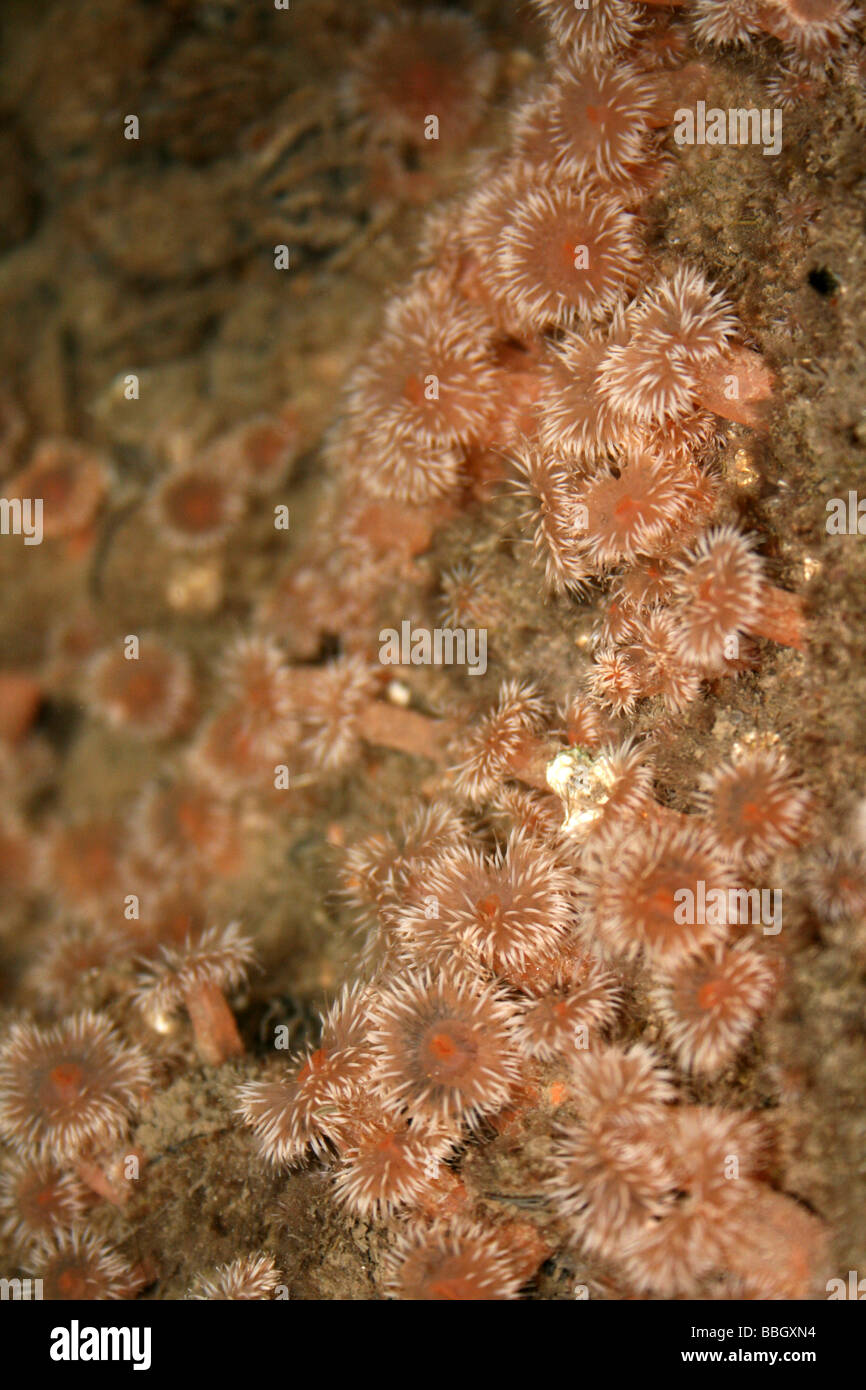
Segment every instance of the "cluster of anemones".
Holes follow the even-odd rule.
[[[298,421],[292,416],[261,416],[256,417],[216,437],[196,452],[185,439],[175,444],[168,468],[159,477],[148,499],[148,512],[161,541],[180,552],[200,553],[220,548],[230,536],[243,517],[248,505],[256,496],[273,490],[285,477],[303,442]]]
[[[377,589],[368,558],[380,529],[412,527],[405,562],[468,495],[482,499],[509,473],[530,510],[534,547],[551,592],[578,597],[601,580],[610,592],[586,689],[557,712],[529,682],[506,680],[495,703],[477,714],[452,755],[449,798],[414,811],[391,834],[375,833],[348,851],[344,891],[366,924],[366,980],[346,991],[324,1020],[320,1046],[241,1091],[239,1109],[270,1163],[289,1167],[312,1156],[333,1164],[335,1197],[354,1214],[400,1223],[387,1287],[402,1298],[514,1297],[549,1248],[565,1239],[617,1265],[624,1290],[693,1296],[721,1277],[741,1296],[802,1295],[824,1255],[821,1224],[767,1185],[760,1131],[750,1117],[686,1104],[652,1053],[609,1045],[626,997],[640,992],[670,1062],[685,1076],[720,1076],[740,1055],[779,988],[780,957],[757,931],[729,917],[729,902],[752,903],[754,874],[802,837],[808,799],[785,757],[772,747],[744,748],[706,779],[695,816],[679,816],[655,803],[648,748],[616,734],[639,700],[657,696],[674,712],[696,697],[703,679],[744,669],[750,636],[800,645],[803,623],[796,599],[769,585],[753,539],[712,520],[720,488],[710,463],[726,420],[760,428],[771,382],[724,296],[696,266],[654,267],[644,236],[644,205],[666,172],[658,138],[692,79],[677,42],[625,0],[588,7],[541,3],[561,47],[548,82],[536,86],[512,118],[509,154],[485,157],[470,191],[427,223],[421,265],[353,375],[329,450],[341,495],[353,497],[338,534],[360,565],[366,600]],[[546,1184],[553,1226],[528,1242],[522,1223],[482,1221],[467,1175],[466,1155],[487,1136],[552,1106],[563,1108]],[[364,720],[361,697],[323,725],[319,762],[333,745],[335,766],[355,755]],[[443,577],[443,601],[455,620],[490,609],[476,570],[463,567]],[[710,894],[711,910],[681,921],[676,910],[680,893]],[[324,611],[312,616],[310,655],[329,629]],[[286,596],[298,595],[303,569],[294,569]],[[762,1221],[771,1229],[763,1245],[753,1235]],[[324,603],[341,596],[336,574]]]
[[[509,152],[483,158],[469,191],[426,225],[422,260],[354,374],[327,449],[336,477],[316,532],[259,602],[252,633],[229,645],[209,682],[172,643],[145,632],[133,657],[85,614],[56,636],[57,675],[111,731],[185,756],[144,788],[126,825],[95,814],[52,828],[37,850],[13,814],[0,831],[0,869],[26,892],[36,883],[78,921],[52,932],[26,983],[51,1011],[94,973],[111,974],[105,997],[127,996],[130,1032],[149,1025],[153,1046],[187,1056],[176,1020],[185,1012],[199,1058],[214,1066],[243,1052],[228,996],[244,982],[254,951],[236,923],[214,926],[210,893],[248,868],[247,836],[278,787],[341,773],[372,743],[447,764],[448,796],[416,805],[391,834],[374,833],[347,853],[343,889],[365,925],[362,976],[328,1011],[315,1049],[241,1088],[239,1110],[273,1165],[328,1160],[336,1199],[353,1215],[399,1224],[385,1283],[405,1298],[515,1298],[551,1250],[570,1244],[614,1266],[624,1292],[694,1296],[724,1276],[726,1293],[800,1297],[823,1256],[820,1224],[768,1184],[763,1136],[751,1117],[685,1101],[692,1077],[720,1078],[745,1050],[779,985],[780,955],[722,912],[803,830],[808,798],[784,756],[771,747],[744,748],[704,780],[694,816],[678,816],[654,801],[651,751],[622,726],[643,698],[681,711],[708,678],[742,670],[754,636],[798,646],[803,625],[796,599],[768,583],[754,539],[712,521],[720,486],[710,464],[726,420],[759,427],[771,380],[723,294],[698,266],[656,264],[646,238],[646,204],[667,173],[662,134],[693,81],[684,31],[627,0],[537,0],[556,41],[549,72],[512,113]],[[467,500],[486,501],[501,483],[519,496],[548,589],[568,602],[606,585],[606,606],[585,687],[558,711],[529,681],[510,678],[447,752],[454,726],[405,707],[372,663],[371,618],[389,582],[413,576],[413,561]],[[59,1297],[131,1297],[143,1280],[81,1225],[95,1196],[122,1201],[117,1152],[151,1069],[100,1014],[83,1013],[48,1026],[17,1024],[0,1053],[0,1133],[15,1153],[0,1182],[3,1227]],[[443,142],[476,120],[493,71],[468,20],[425,14],[380,27],[363,52],[349,97],[376,140],[414,160],[431,97],[442,100]],[[148,514],[170,547],[199,557],[222,547],[253,500],[283,478],[299,446],[292,420],[261,417],[176,460],[149,496]],[[733,43],[769,31],[813,63],[831,57],[852,26],[844,0],[697,0],[691,29],[701,43]],[[480,1206],[467,1159],[490,1138],[557,1115],[543,1175],[544,1219],[490,1222]],[[108,489],[109,467],[62,440],[41,448],[17,490],[46,495],[46,534],[84,539]],[[199,1278],[190,1297],[268,1298],[279,1280],[272,1257],[256,1253]],[[812,868],[812,894],[830,918],[863,909],[862,855],[840,853]],[[453,624],[478,623],[497,607],[480,567],[461,566],[442,575],[443,604]],[[651,1019],[660,1050],[624,1046],[636,1020]],[[704,890],[706,911],[680,921],[677,895]]]
[[[780,41],[791,60],[820,70],[838,60],[855,32],[859,13],[850,0],[695,0],[686,7],[686,16],[697,43],[722,48],[746,46],[762,33]],[[534,6],[549,23],[554,40],[567,52],[582,57],[612,54],[631,44],[641,45],[642,36],[651,34],[646,6],[627,0],[591,0],[587,6],[575,6],[572,0],[533,0]],[[649,0],[649,4],[674,5],[677,0]]]
[[[407,510],[436,526],[467,492],[485,496],[493,479],[509,474],[528,507],[535,549],[551,591],[580,597],[595,582],[610,586],[610,603],[588,688],[593,699],[616,714],[629,713],[643,697],[659,696],[676,712],[696,696],[705,678],[740,672],[749,662],[748,633],[797,646],[803,635],[798,600],[769,584],[752,539],[727,526],[709,529],[720,489],[710,463],[728,420],[760,428],[772,380],[758,355],[744,346],[735,310],[701,270],[688,264],[654,267],[646,239],[645,204],[667,171],[659,140],[696,74],[675,52],[657,62],[660,27],[646,33],[642,7],[624,3],[577,10],[566,4],[542,4],[559,44],[548,79],[535,85],[513,116],[509,151],[484,157],[475,183],[451,206],[429,220],[421,265],[406,291],[387,305],[383,330],[355,370],[329,453],[356,515],[373,501],[401,527]]]
[[[340,770],[357,758],[365,740],[414,752],[431,752],[442,733],[429,718],[383,703],[381,671],[362,656],[344,655],[311,667],[292,666],[286,646],[264,631],[230,641],[207,670],[193,664],[180,648],[151,632],[110,637],[87,611],[63,631],[46,689],[77,697],[94,723],[107,727],[113,741],[150,745],[156,759],[152,775],[119,815],[82,811],[72,818],[49,816],[35,834],[16,811],[7,812],[0,826],[0,876],[7,890],[6,909],[27,911],[35,899],[49,909],[44,929],[36,931],[23,979],[28,1003],[50,1015],[75,1005],[103,1006],[115,997],[135,998],[154,1039],[171,1049],[179,1040],[178,1015],[188,1015],[199,1055],[213,1065],[240,1051],[240,1041],[225,996],[240,985],[250,960],[250,944],[235,925],[222,925],[240,910],[269,845],[262,831],[286,791]]]
[[[123,1145],[132,1111],[139,1105],[152,1078],[152,1069],[141,1049],[125,1041],[105,1016],[85,1011],[46,1028],[25,1021],[13,1024],[0,1048],[0,1137],[9,1148],[0,1175],[0,1209],[4,1229],[25,1268],[43,1280],[46,1299],[112,1299],[133,1297],[146,1281],[140,1270],[132,1269],[118,1252],[94,1235],[86,1224],[91,1207],[100,1198],[122,1204]]]
[[[729,904],[754,900],[739,883],[801,839],[809,800],[784,755],[772,748],[745,750],[705,779],[695,816],[676,816],[653,800],[651,760],[640,745],[562,746],[555,716],[531,688],[505,688],[482,737],[464,740],[462,770],[483,769],[483,782],[469,780],[475,812],[499,807],[513,827],[503,841],[490,842],[459,803],[435,802],[408,815],[392,834],[374,833],[347,852],[345,894],[367,921],[367,981],[346,989],[323,1021],[321,1042],[288,1068],[242,1086],[238,1105],[266,1160],[282,1168],[316,1157],[333,1164],[335,1198],[356,1215],[401,1223],[388,1287],[402,1297],[513,1297],[561,1235],[619,1267],[624,1289],[694,1295],[710,1276],[727,1276],[736,1291],[756,1290],[755,1276],[731,1250],[765,1204],[790,1202],[769,1190],[756,1160],[753,1120],[678,1103],[673,1079],[645,1049],[625,1052],[606,1041],[620,1023],[625,995],[640,986],[671,1063],[684,1075],[721,1075],[743,1049],[777,992],[782,963],[761,939],[756,916],[730,919]],[[520,1223],[481,1223],[464,1160],[485,1137],[554,1107],[560,1117],[548,1178],[550,1222],[529,1242]],[[779,1292],[809,1284],[796,1276],[799,1246],[774,1233]],[[791,1203],[797,1237],[819,1262],[824,1243],[820,1225]],[[676,906],[683,891],[702,906],[681,918]],[[520,739],[529,729],[540,761],[526,758]],[[743,1137],[742,1169],[724,1169]],[[676,1200],[681,1190],[691,1192],[688,1223]],[[550,791],[538,788],[537,765],[546,766]],[[772,1278],[760,1263],[761,1288]]]
[[[767,1135],[756,1117],[711,1106],[697,1106],[679,1101],[672,1082],[650,1050],[638,1044],[629,1048],[609,1047],[586,1055],[573,1066],[567,1115],[557,1124],[549,1195],[570,1226],[574,1240],[587,1258],[602,1256],[615,1264],[634,1293],[668,1297],[809,1297],[811,1271],[820,1270],[828,1257],[824,1227],[806,1208],[766,1185]]]

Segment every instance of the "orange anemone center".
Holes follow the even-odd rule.
[[[704,983],[698,991],[697,1002],[700,1010],[709,1011],[717,1007],[722,1001],[725,993],[723,983],[717,980],[712,980]]]
[[[80,1094],[84,1080],[83,1068],[77,1063],[69,1061],[57,1065],[50,1071],[50,1081],[59,1099],[66,1101],[72,1100]]]

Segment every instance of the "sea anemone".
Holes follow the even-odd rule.
[[[584,57],[613,54],[631,44],[646,23],[644,10],[630,0],[592,0],[584,7],[575,4],[573,0],[532,0],[533,5],[548,26],[556,42],[569,53]]]
[[[490,814],[497,824],[504,823],[509,830],[514,829],[548,847],[557,843],[562,820],[560,804],[555,796],[519,785],[506,785],[497,794],[490,808]]]
[[[233,1015],[226,1001],[224,991],[234,989],[243,983],[255,958],[252,943],[241,931],[237,922],[222,928],[209,927],[197,937],[188,939],[182,947],[163,946],[158,960],[149,964],[139,979],[136,1002],[149,1023],[159,1032],[170,1031],[169,1017],[180,1008],[185,1007],[191,1021],[199,1054],[208,1065],[216,1066],[244,1050]]]
[[[420,969],[392,980],[375,1001],[370,1039],[375,1057],[372,1081],[387,1113],[405,1113],[419,1128],[458,1121],[474,1127],[483,1116],[504,1107],[520,1074],[512,1033],[513,1008],[497,990],[464,977],[450,977]]]
[[[767,0],[761,9],[761,25],[784,44],[795,50],[800,57],[814,64],[822,64],[835,54],[856,30],[860,12],[847,0]]]
[[[348,1141],[353,1128],[345,1115],[345,1102],[355,1075],[354,1062],[347,1069],[339,1051],[318,1048],[295,1060],[296,1071],[278,1079],[250,1082],[237,1089],[238,1113],[256,1136],[262,1157],[276,1169],[301,1163],[309,1152],[325,1157],[331,1144],[343,1145]]]
[[[649,456],[634,453],[618,469],[599,473],[583,486],[578,498],[586,517],[585,531],[582,540],[589,563],[598,568],[624,560],[633,562],[639,554],[652,553],[675,531],[686,514],[687,498],[676,469]]]
[[[358,53],[347,87],[347,96],[352,108],[365,116],[375,139],[425,147],[425,121],[432,115],[439,119],[438,139],[452,147],[464,139],[478,123],[495,75],[495,57],[484,49],[478,28],[469,16],[454,10],[427,9],[380,20]]]
[[[330,1067],[330,1085],[341,1094],[361,1083],[370,1057],[368,1038],[372,997],[370,987],[361,980],[344,986],[321,1018],[321,1035],[320,1050],[326,1054]]]
[[[498,254],[491,268],[491,277],[509,313],[530,335],[554,327],[571,327],[577,322],[601,323],[609,318],[617,305],[637,286],[641,257],[637,221],[614,197],[594,191],[574,191],[566,186],[537,186],[529,189],[511,209],[510,216],[500,235]]]
[[[154,781],[145,787],[133,806],[130,818],[131,845],[134,853],[161,873],[174,873],[181,864],[185,874],[230,877],[241,861],[241,828],[237,811],[211,787],[182,775],[170,781]]]
[[[815,103],[820,97],[823,85],[819,79],[810,72],[794,66],[779,70],[767,79],[764,86],[765,98],[768,106],[785,110],[795,110],[801,106]],[[808,197],[800,199],[789,198],[782,200],[779,210],[781,214],[780,227],[790,235],[796,234],[822,211],[822,203]]]
[[[334,1174],[334,1190],[337,1200],[353,1213],[366,1219],[378,1219],[393,1215],[401,1208],[418,1206],[424,1198],[434,1195],[440,1180],[440,1167],[454,1152],[456,1140],[453,1130],[418,1130],[401,1120],[361,1120],[355,1127],[357,1132],[342,1150],[342,1163]]]
[[[110,481],[110,468],[106,460],[81,444],[65,439],[45,439],[37,446],[28,465],[6,484],[6,496],[43,500],[42,534],[46,538],[67,537],[81,531],[93,521],[109,491]]]
[[[297,741],[299,730],[292,690],[291,673],[282,653],[275,643],[264,637],[241,637],[224,652],[220,664],[220,685],[238,716],[253,756],[272,760]]]
[[[497,268],[504,232],[509,225],[516,205],[525,197],[538,175],[521,160],[501,162],[497,159],[485,163],[477,181],[459,206],[462,243],[462,255],[459,262],[461,291],[471,298],[480,301],[501,330],[518,340],[522,332],[521,324],[502,298],[497,273]]]
[[[389,890],[389,872],[391,864],[398,854],[397,846],[391,836],[381,832],[375,832],[352,845],[347,849],[340,867],[341,894],[354,909],[364,915],[375,915]]]
[[[589,1252],[613,1255],[632,1232],[661,1215],[673,1184],[673,1172],[664,1142],[674,1092],[668,1076],[648,1050],[637,1044],[627,1051],[613,1047],[583,1053],[573,1069],[572,1082],[579,1119],[561,1122],[554,1132],[550,1175],[545,1185],[558,1214],[566,1222],[571,1236]]]
[[[610,67],[598,67],[594,58],[592,66],[583,68],[565,64],[558,70],[549,95],[548,119],[552,146],[558,169],[567,182],[583,182],[592,178],[617,180],[627,177],[630,165],[637,163],[644,153],[644,138],[654,121],[659,99],[657,85],[653,79],[624,62]]]
[[[125,643],[98,653],[89,664],[86,674],[86,696],[92,707],[112,725],[140,738],[166,738],[177,732],[189,712],[193,686],[189,662],[183,654],[170,648],[158,638],[148,634],[140,638],[134,655],[127,656]]]
[[[701,493],[709,489],[710,503],[699,506],[699,515],[710,516],[715,507],[718,484],[717,475],[698,465],[695,460],[704,458],[724,437],[724,428],[718,417],[705,408],[697,408],[687,415],[675,419],[667,418],[661,423],[636,425],[632,420],[629,427],[629,437],[634,446],[681,469],[684,483],[698,488]],[[699,519],[692,514],[692,525]]]
[[[550,1062],[558,1058],[571,1059],[578,1048],[589,1047],[591,1038],[608,1028],[616,1018],[621,1003],[621,992],[616,976],[590,957],[579,955],[569,967],[561,968],[552,989],[542,983],[526,991],[515,1027],[515,1040],[526,1057]]]
[[[678,644],[683,661],[691,665],[717,668],[729,653],[730,643],[739,631],[749,628],[757,619],[760,611],[762,577],[762,562],[755,553],[750,538],[730,526],[721,526],[706,532],[691,553],[678,564],[674,589]]]
[[[427,863],[457,843],[466,831],[465,819],[459,809],[444,801],[435,801],[417,805],[401,815],[394,835],[373,834],[347,850],[341,874],[345,896],[363,910],[383,908],[396,909],[402,900],[411,895],[414,883],[426,870]]]
[[[633,51],[633,61],[642,69],[649,71],[681,68],[685,62],[690,37],[682,25],[672,23],[663,10],[651,29],[642,34]]]
[[[356,656],[340,656],[315,671],[315,685],[310,689],[308,701],[303,711],[303,747],[314,765],[328,771],[341,769],[357,757],[360,751],[359,715],[376,690],[375,674],[364,659]]]
[[[645,613],[670,601],[673,591],[673,570],[670,562],[658,559],[648,559],[629,568],[614,578],[610,591],[611,599],[633,618],[635,613]],[[618,635],[612,635],[609,640],[619,641],[624,639]]]
[[[219,710],[200,727],[195,741],[187,752],[187,775],[192,782],[213,789],[213,793],[223,801],[242,791],[255,790],[262,791],[273,786],[275,758],[284,759],[292,746],[284,742],[275,752],[273,747],[266,747],[268,740],[257,735],[251,726],[245,710],[239,703],[233,703]]]
[[[120,939],[128,954],[134,948],[140,964],[146,961],[152,962],[159,959],[163,948],[181,950],[189,939],[199,939],[206,930],[208,921],[208,905],[200,885],[207,876],[198,879],[186,868],[179,883],[169,876],[160,886],[145,893],[140,900],[140,918],[133,924],[124,922],[125,931]]]
[[[287,417],[260,415],[242,423],[214,440],[208,446],[207,457],[216,472],[224,471],[235,478],[244,486],[257,493],[268,493],[281,482],[300,449],[302,436],[297,421]]]
[[[440,612],[444,626],[456,628],[483,628],[494,622],[502,622],[505,616],[504,611],[496,595],[493,577],[475,563],[461,563],[442,571],[440,576],[441,602]]]
[[[571,1237],[591,1253],[613,1256],[632,1231],[661,1214],[674,1177],[659,1139],[665,1118],[661,1116],[652,1124],[623,1118],[609,1125],[562,1125],[555,1131],[551,1154],[551,1176],[546,1186],[552,1203],[566,1224]]]
[[[587,690],[590,698],[603,709],[608,709],[617,715],[631,715],[641,692],[641,684],[636,666],[628,651],[612,646],[604,646],[595,652],[594,663],[586,678]]]
[[[276,1079],[247,1083],[238,1090],[238,1112],[257,1137],[263,1157],[276,1168],[300,1163],[310,1151],[318,1155],[327,1154],[329,1144],[344,1145],[354,1130],[345,1109],[368,1073],[370,1062],[368,1039],[370,1003],[368,986],[359,983],[344,987],[322,1019],[321,1045],[293,1059],[294,1070]]]
[[[14,1023],[0,1052],[0,1130],[18,1153],[46,1162],[65,1164],[93,1150],[107,1148],[125,1134],[130,1111],[150,1081],[150,1067],[142,1051],[124,1042],[105,1017],[85,1011],[45,1028],[29,1022]]]
[[[694,0],[691,16],[692,30],[698,42],[719,46],[740,46],[750,43],[752,39],[762,29],[762,7],[759,0]]]
[[[732,876],[705,829],[688,825],[670,827],[656,824],[645,832],[635,832],[604,847],[591,845],[585,857],[583,886],[589,938],[608,956],[631,958],[643,950],[655,964],[674,965],[708,946],[725,940],[727,924],[725,913],[715,910],[716,901],[705,896],[706,912],[699,911],[701,890],[707,896],[714,890],[726,891],[732,885]]]
[[[407,428],[392,428],[373,433],[368,439],[360,436],[348,449],[342,460],[343,471],[349,476],[361,479],[365,489],[372,497],[389,499],[418,506],[429,504],[460,489],[463,476],[464,453],[459,447],[440,444],[426,445]]]
[[[446,955],[465,947],[470,955],[494,973],[507,977],[513,968],[521,969],[527,957],[555,953],[570,925],[573,909],[570,897],[572,878],[547,848],[521,831],[513,831],[506,844],[491,857],[470,846],[460,846],[425,866],[423,907],[405,909],[399,916],[399,931],[409,949],[426,956],[425,944]],[[430,902],[435,902],[436,916],[431,921]]]
[[[49,1002],[59,1009],[68,1008],[70,1000],[78,998],[80,992],[86,992],[104,971],[130,955],[130,945],[116,925],[90,921],[65,923],[59,930],[53,930],[35,956],[27,977],[28,985],[41,1000]]]
[[[0,1231],[16,1248],[25,1249],[54,1230],[71,1227],[83,1219],[88,1206],[88,1190],[76,1175],[62,1171],[56,1165],[27,1159],[7,1159],[0,1174]]]
[[[217,547],[226,539],[240,519],[244,510],[244,496],[239,481],[231,479],[226,473],[202,461],[197,463],[183,463],[172,469],[162,478],[151,497],[150,505],[153,522],[161,539],[174,548],[181,550],[201,551]]]
[[[572,747],[579,747],[591,750],[597,749],[611,730],[610,722],[605,719],[598,707],[584,694],[576,694],[561,706],[559,713],[562,723],[562,731],[567,744]]]
[[[697,958],[684,961],[668,974],[661,974],[653,997],[664,1023],[665,1034],[679,1065],[686,1071],[702,1074],[716,1073],[736,1056],[775,993],[778,985],[778,968],[746,942],[738,942],[734,948],[705,951]]]
[[[599,368],[612,341],[617,341],[617,329],[599,330],[582,334],[566,331],[552,347],[552,362],[541,370],[542,384],[538,400],[538,436],[542,451],[554,458],[565,456],[583,472],[593,472],[600,456],[614,456],[628,434],[627,420],[614,409],[598,389]]]
[[[829,922],[857,919],[866,914],[866,852],[859,845],[831,844],[813,855],[806,868],[806,887],[815,909]]]
[[[596,625],[593,635],[599,650],[609,649],[634,642],[636,635],[635,625],[636,611],[634,606],[614,596],[614,588],[618,582],[615,577],[600,623]],[[625,574],[632,573],[628,569]]]
[[[413,1301],[484,1301],[516,1299],[525,1280],[525,1271],[520,1249],[509,1239],[507,1231],[462,1218],[452,1221],[439,1220],[431,1225],[410,1225],[399,1237],[390,1255],[387,1274],[387,1289],[391,1297]]]
[[[727,1252],[728,1270],[736,1278],[735,1292],[750,1299],[798,1301],[827,1297],[831,1286],[827,1277],[831,1269],[829,1232],[823,1222],[796,1199],[762,1185],[753,1185],[748,1192],[748,1204],[738,1225],[738,1239]]]
[[[50,875],[49,887],[70,905],[89,913],[99,914],[107,905],[117,908],[122,904],[126,888],[123,872],[128,848],[122,822],[98,818],[84,818],[58,825],[50,832],[45,861],[46,875]]]
[[[282,1278],[273,1256],[263,1252],[238,1257],[229,1263],[219,1267],[211,1274],[197,1276],[187,1296],[190,1300],[229,1301],[250,1301],[271,1299]]]
[[[608,349],[598,371],[598,388],[613,409],[642,424],[658,424],[693,414],[698,404],[701,371],[720,358],[738,325],[728,303],[697,270],[683,265],[667,278],[660,281],[629,308],[625,321],[630,335],[627,342],[614,342]]]
[[[468,734],[462,738],[459,750],[462,756],[454,769],[454,782],[456,791],[473,804],[480,805],[498,790],[504,781],[513,774],[530,749],[535,748],[548,714],[546,702],[537,687],[528,681],[508,680],[501,685],[496,705],[476,721]]]
[[[633,641],[634,645],[630,648],[639,677],[642,696],[660,695],[669,710],[680,712],[698,695],[701,679],[699,671],[685,663],[682,653],[680,628],[669,610],[655,609],[634,621]]]
[[[617,1252],[630,1283],[639,1292],[653,1293],[664,1298],[695,1296],[701,1279],[724,1268],[751,1228],[750,1201],[759,1189],[754,1179],[761,1163],[765,1137],[761,1126],[748,1116],[710,1107],[682,1106],[669,1112],[662,1137],[672,1171],[671,1198],[659,1219],[632,1230]]]
[[[544,566],[545,582],[552,592],[581,591],[591,571],[582,543],[586,526],[585,513],[581,512],[576,489],[568,471],[556,455],[526,444],[517,453],[513,460],[519,479],[515,493],[531,503],[523,519],[532,529],[534,553],[537,559]]]
[[[795,774],[786,755],[776,748],[757,749],[739,752],[703,778],[700,802],[718,846],[731,859],[753,867],[763,864],[781,850],[797,842],[809,809],[810,797]]]
[[[641,1044],[634,1044],[627,1048],[609,1046],[579,1054],[570,1075],[570,1087],[581,1118],[588,1123],[607,1123],[613,1120],[624,1120],[646,1123],[659,1117],[659,1107],[665,1107],[676,1099],[676,1091],[672,1077],[651,1049]]]
[[[408,437],[429,451],[474,441],[488,425],[495,403],[496,374],[492,354],[493,326],[481,309],[458,296],[442,273],[434,272],[419,276],[400,299],[391,301],[386,310],[385,330],[363,358],[352,379],[347,400],[348,417],[365,439],[365,449],[387,451],[392,437]]]
[[[57,1231],[44,1238],[35,1249],[31,1261],[32,1273],[42,1280],[42,1297],[50,1301],[128,1300],[136,1297],[146,1280],[141,1272],[130,1267],[124,1257],[91,1231],[78,1227],[66,1231]]]

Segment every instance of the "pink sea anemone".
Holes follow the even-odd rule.
[[[63,1164],[96,1149],[107,1148],[125,1134],[130,1115],[150,1081],[151,1069],[142,1051],[123,1041],[106,1017],[86,1011],[44,1028],[28,1022],[14,1023],[0,1052],[0,1130],[13,1148],[26,1156]]]
[[[431,1225],[414,1225],[406,1229],[396,1242],[389,1263],[387,1286],[392,1297],[416,1301],[486,1301],[516,1299],[526,1278],[520,1251],[503,1231],[463,1218],[452,1221],[439,1220]]]
[[[734,860],[755,867],[767,862],[775,853],[795,843],[801,835],[810,803],[809,795],[796,775],[786,755],[777,749],[767,748],[743,752],[718,767],[704,778],[701,793],[701,804],[709,820],[713,835],[723,852]]]
[[[707,667],[720,665],[729,653],[730,643],[739,631],[750,628],[760,616],[762,576],[762,562],[755,553],[751,539],[729,526],[721,526],[706,532],[691,553],[679,563],[674,589],[679,651],[685,663]]]
[[[646,22],[644,11],[630,0],[595,0],[585,7],[575,5],[572,0],[532,0],[556,41],[568,53],[590,56],[613,54],[631,44]]]
[[[101,651],[90,663],[86,675],[86,691],[89,704],[111,724],[139,738],[166,738],[176,732],[189,712],[193,691],[192,678],[188,662],[183,654],[172,649],[155,636],[145,635],[140,639],[136,653],[130,657],[121,645]]]
[[[473,804],[481,804],[497,791],[518,768],[530,749],[535,748],[548,715],[548,707],[538,688],[528,681],[510,680],[502,683],[495,706],[480,717],[459,743],[459,760],[455,768],[455,783],[457,791]]]
[[[709,951],[694,959],[684,961],[669,974],[660,976],[655,998],[664,1023],[666,1037],[679,1064],[685,1071],[714,1074],[734,1058],[753,1030],[759,1017],[777,990],[779,973],[775,964],[746,942],[739,942],[733,949]]]
[[[237,1257],[208,1275],[200,1275],[195,1281],[187,1297],[194,1300],[223,1301],[257,1301],[271,1299],[282,1277],[273,1256],[263,1252]]]
[[[723,912],[699,912],[696,906],[700,887],[725,891],[733,885],[731,873],[706,832],[700,827],[656,825],[646,831],[634,832],[619,842],[590,849],[585,859],[584,893],[589,939],[610,956],[630,958],[643,950],[655,964],[672,965],[726,938],[727,919]]]
[[[79,1226],[69,1230],[57,1231],[41,1240],[30,1261],[31,1271],[43,1282],[43,1298],[54,1301],[127,1300],[135,1298],[146,1281],[142,1271],[131,1267],[123,1256],[92,1232]]]
[[[348,83],[347,95],[352,107],[366,117],[374,138],[421,147],[425,145],[425,121],[431,114],[439,118],[438,138],[453,147],[478,123],[495,75],[495,59],[483,46],[479,31],[471,17],[456,10],[427,9],[393,18],[382,18],[361,48]]]
[[[501,235],[499,251],[492,268],[492,277],[507,309],[529,334],[553,327],[570,327],[579,322],[599,323],[608,319],[618,303],[637,286],[641,252],[636,219],[613,197],[596,192],[576,192],[564,185],[542,186],[531,188],[512,208]]]
[[[183,1007],[188,1013],[202,1060],[214,1066],[243,1051],[243,1045],[223,991],[235,989],[244,982],[255,957],[251,940],[242,933],[237,922],[221,928],[210,927],[197,936],[189,938],[181,947],[163,946],[158,959],[150,963],[140,977],[136,1000],[143,1014],[158,1032],[168,1031],[171,1015]]]
[[[342,1150],[342,1161],[334,1176],[334,1190],[338,1201],[352,1212],[362,1217],[375,1219],[390,1216],[402,1208],[419,1206],[427,1198],[432,1198],[440,1181],[440,1167],[455,1151],[455,1133],[446,1126],[440,1131],[417,1130],[401,1119],[383,1120],[370,1119],[357,1124],[355,1134]]]
[[[519,1064],[512,1033],[513,1007],[493,988],[466,978],[454,978],[419,970],[392,980],[375,1003],[371,1041],[375,1052],[374,1085],[385,1109],[392,1114],[404,1113],[420,1126],[458,1121],[473,1127],[487,1113],[503,1108],[519,1077]]]
[[[644,153],[644,138],[653,124],[659,100],[658,90],[653,78],[622,62],[603,68],[594,61],[584,67],[566,64],[557,72],[548,97],[549,105],[547,115],[552,145],[558,168],[567,181],[582,181],[594,177],[602,180],[627,178],[631,166],[640,161]]]
[[[552,592],[581,591],[592,570],[582,546],[586,523],[575,484],[566,468],[556,454],[526,444],[515,456],[514,464],[518,474],[517,495],[530,502],[524,520],[531,528],[535,556],[543,566],[547,586]]]

